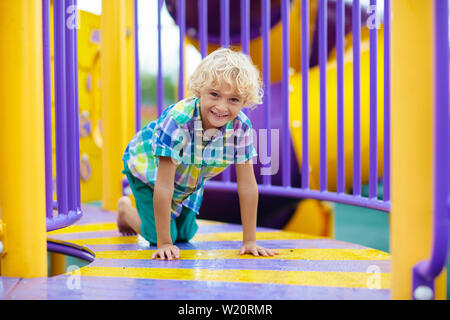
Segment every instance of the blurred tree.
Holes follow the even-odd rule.
[[[156,106],[157,77],[156,74],[148,73],[141,73],[142,102],[143,106]],[[175,81],[172,77],[168,76],[164,78],[164,107],[168,105],[172,104],[176,102],[176,90]]]

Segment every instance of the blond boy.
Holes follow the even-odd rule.
[[[126,234],[140,233],[149,243],[158,245],[152,257],[170,260],[180,258],[180,250],[174,243],[192,239],[198,229],[196,218],[201,204],[205,181],[220,173],[233,163],[236,165],[237,188],[239,197],[243,232],[243,241],[240,254],[248,253],[257,256],[272,256],[279,253],[256,244],[256,231],[258,191],[253,168],[252,160],[257,154],[254,147],[250,121],[241,110],[261,103],[262,93],[259,72],[247,55],[227,49],[218,49],[203,60],[189,80],[187,89],[194,95],[166,108],[158,119],[152,122],[136,134],[129,144],[123,156],[124,170],[136,201],[137,210],[132,207],[130,199],[124,196],[119,200],[117,225],[120,232]]]

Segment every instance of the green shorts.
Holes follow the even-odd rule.
[[[141,220],[141,234],[150,244],[155,245],[157,244],[157,237],[153,201],[153,189],[139,179],[133,176],[126,163],[124,163],[124,169],[122,173],[126,174],[132,192],[134,196],[139,216]],[[196,222],[196,213],[188,208],[183,206],[180,216],[175,219],[171,219],[170,228],[171,237],[173,243],[178,242],[186,242],[192,239],[198,229],[198,226]]]

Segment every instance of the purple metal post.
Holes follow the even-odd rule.
[[[77,212],[81,214],[81,197],[80,174],[80,154],[79,139],[80,135],[79,130],[79,102],[78,67],[78,31],[77,27],[74,31],[74,53],[75,77],[74,81],[75,99],[75,106],[76,108],[75,113],[76,115],[74,119],[75,123],[75,157],[77,160],[75,163],[75,173],[76,185],[75,190],[76,194]],[[77,0],[74,0],[74,5],[77,6]]]
[[[326,99],[327,95],[326,88],[326,79],[327,57],[327,23],[326,19],[327,15],[327,0],[319,0],[319,69],[320,81],[319,85],[320,89],[320,138],[320,168],[319,187],[321,191],[327,190],[327,114],[327,104]]]
[[[229,0],[221,0],[220,5],[221,3],[221,11],[220,9],[221,15],[220,19],[221,23],[221,46],[224,47],[229,47],[230,43],[230,5]]]
[[[135,33],[134,31],[135,41],[135,86],[136,84],[135,92],[136,96],[135,109],[135,126],[136,132],[140,130],[141,126],[141,85],[140,70],[139,47],[139,25],[138,20],[139,22],[138,16],[139,18],[138,9],[138,0],[134,0],[134,25]]]
[[[179,37],[180,46],[179,47],[179,69],[178,90],[178,100],[182,100],[184,97],[184,59],[184,52],[186,21],[186,13],[185,0],[178,0],[177,18],[177,22],[180,30]]]
[[[377,33],[378,31],[376,26],[370,27],[369,36],[370,47],[369,51],[370,61],[370,126],[369,149],[369,198],[377,198],[377,77]],[[377,0],[371,0],[370,5],[376,8]]]
[[[65,34],[66,27],[65,12],[66,4],[65,0],[54,1],[54,44],[55,48],[54,52],[55,62],[55,113],[56,123],[55,127],[56,131],[55,135],[56,143],[56,175],[57,195],[59,214],[68,214],[68,188],[67,165],[68,161],[67,156],[67,145],[66,120],[67,116],[66,83],[66,69]]]
[[[390,201],[390,167],[391,137],[390,133],[391,123],[391,118],[390,114],[391,110],[391,105],[390,101],[391,97],[391,20],[391,11],[390,0],[384,0],[384,131],[383,172],[383,201]]]
[[[309,189],[310,180],[309,179],[310,174],[309,169],[309,92],[309,43],[310,39],[309,34],[309,0],[302,0],[301,9],[301,46],[302,90],[302,170],[301,168],[302,176],[302,188]]]
[[[282,165],[282,185],[285,187],[291,187],[291,161],[290,148],[291,142],[290,138],[289,107],[289,70],[290,66],[289,41],[289,22],[290,0],[281,0],[281,7],[282,31],[282,100],[283,120],[284,134],[282,138],[283,143],[282,152],[283,156]]]
[[[263,79],[264,89],[263,106],[265,111],[264,122],[265,127],[268,131],[267,138],[267,151],[271,149],[271,134],[270,107],[271,109],[270,100],[270,40],[269,36],[270,28],[270,0],[262,0],[261,21],[262,19],[262,37],[263,45],[262,43],[263,66]],[[271,183],[271,175],[263,175],[263,184],[268,185]]]
[[[43,58],[44,90],[44,126],[45,148],[45,161],[46,205],[46,217],[51,218],[53,214],[53,181],[52,158],[52,112],[51,89],[51,66],[50,17],[50,0],[42,0],[43,20]]]
[[[360,55],[361,23],[360,0],[353,0],[353,19],[352,23],[353,35],[353,194],[359,196],[361,195],[361,144],[360,131],[361,133],[360,124],[360,82],[360,68],[361,70],[360,63],[361,60]]]
[[[241,41],[242,51],[243,53],[248,55],[249,54],[250,32],[250,1],[248,0],[241,0]]]
[[[336,41],[337,63],[337,193],[345,193],[345,164],[344,141],[344,25],[345,21],[344,8],[344,0],[337,0],[336,5],[336,13],[337,19],[336,24]]]
[[[76,171],[77,165],[79,161],[79,156],[76,151],[77,140],[79,139],[78,129],[76,127],[78,116],[78,106],[76,105],[78,92],[75,86],[78,80],[78,67],[76,63],[76,55],[75,48],[76,36],[75,32],[77,28],[78,18],[73,21],[68,20],[66,25],[64,25],[65,35],[65,45],[66,61],[65,65],[66,71],[66,99],[67,112],[66,116],[67,140],[67,159],[68,163],[67,170],[67,178],[68,206],[69,211],[77,211],[77,182],[80,178]],[[75,0],[65,0],[65,13],[78,15]]]
[[[164,101],[164,87],[162,69],[162,46],[161,23],[161,17],[163,0],[158,0],[158,16],[157,20],[158,38],[158,60],[157,83],[157,115],[160,116],[162,112]]]
[[[434,218],[433,225],[433,245],[430,260],[420,262],[413,269],[413,292],[419,286],[427,286],[434,291],[434,280],[441,272],[446,265],[446,261],[448,249],[449,225],[449,180],[448,182],[450,172],[449,165],[449,78],[448,23],[448,1],[434,0],[434,44],[435,48],[434,57],[435,104],[434,107],[434,174],[433,190],[434,194],[433,211]]]
[[[200,0],[198,1],[199,13],[199,35],[200,51],[202,58],[202,59],[206,57],[208,52],[207,43],[208,38],[207,34],[208,26],[207,12],[208,8],[207,4],[207,0]]]

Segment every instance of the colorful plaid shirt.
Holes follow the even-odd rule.
[[[172,218],[177,218],[181,213],[183,205],[198,214],[202,200],[205,181],[219,174],[232,164],[246,162],[257,155],[253,142],[253,132],[250,121],[241,110],[235,119],[229,122],[208,139],[204,134],[201,119],[199,99],[192,97],[181,101],[166,108],[158,119],[150,123],[138,132],[126,148],[123,159],[134,176],[153,188],[156,181],[159,156],[171,157],[177,165],[174,180],[174,192],[172,202]]]

